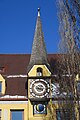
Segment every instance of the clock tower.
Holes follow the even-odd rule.
[[[28,77],[28,92],[29,108],[29,120],[43,120],[41,119],[45,116],[46,117],[48,113],[47,108],[48,103],[50,99],[50,91],[51,75],[50,66],[47,59],[47,54],[45,45],[44,38],[42,30],[42,26],[40,16],[40,10],[38,7],[38,14],[37,18],[35,31],[34,38],[33,42],[32,51],[29,64],[27,69]]]

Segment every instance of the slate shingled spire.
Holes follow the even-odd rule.
[[[28,69],[29,69],[34,65],[47,65],[48,67],[49,63],[48,65],[47,54],[46,49],[44,41],[44,38],[42,30],[42,26],[40,18],[40,10],[38,7],[38,15],[36,25],[34,37],[32,49],[32,51],[29,64]]]

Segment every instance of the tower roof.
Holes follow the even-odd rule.
[[[38,14],[37,18],[35,31],[33,43],[32,47],[32,51],[29,64],[29,68],[28,69],[30,68],[34,65],[42,65],[43,64],[48,65],[47,54],[46,48],[45,44],[44,39],[42,28],[42,25],[40,17],[40,10],[38,7]]]

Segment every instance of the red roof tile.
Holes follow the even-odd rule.
[[[14,95],[12,96],[16,95],[20,95],[25,96],[27,95],[26,84],[27,78],[25,77],[13,77],[15,78],[8,77],[6,76],[13,75],[27,75],[27,67],[29,63],[30,58],[30,54],[0,54],[0,66],[4,68],[5,68],[3,72],[4,73],[0,73],[5,77],[7,87],[6,88],[6,94],[4,95]],[[53,68],[55,63],[57,60],[58,58],[59,60],[60,56],[59,54],[49,54],[48,56],[49,62],[51,66],[51,68]]]

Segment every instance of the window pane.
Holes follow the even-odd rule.
[[[77,89],[80,93],[80,82],[78,82],[77,85]]]
[[[0,120],[1,120],[1,109],[0,111]]]
[[[0,92],[2,92],[2,82],[0,82]]]
[[[18,110],[14,111],[11,111],[11,120],[23,120],[23,111],[19,111]]]
[[[64,114],[63,110],[57,110],[56,114],[57,112],[57,120],[66,120],[66,118],[64,118],[65,114]]]
[[[60,111],[55,112],[57,113],[57,120],[61,120],[61,116]]]
[[[57,110],[56,111],[56,116],[57,120],[70,120],[71,117],[71,120],[75,120],[75,116],[73,111],[72,114],[69,109],[59,109]]]

